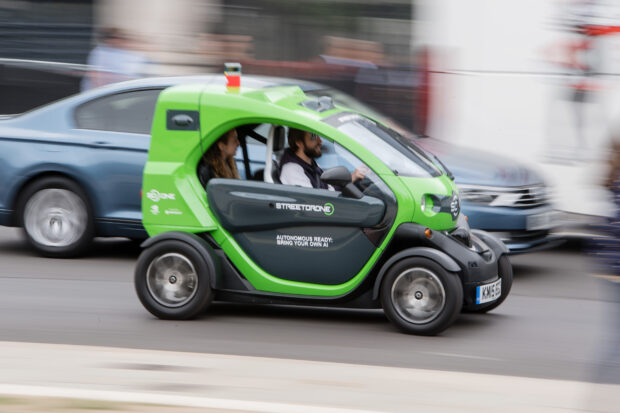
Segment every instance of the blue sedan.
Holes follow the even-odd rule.
[[[110,85],[73,96],[20,115],[0,117],[0,225],[23,227],[29,243],[41,254],[53,257],[75,256],[85,251],[95,236],[127,237],[137,239],[147,237],[141,223],[141,181],[150,141],[150,129],[157,97],[164,88],[179,84],[225,82],[225,77],[219,75],[143,79]],[[468,151],[462,152],[427,138],[418,138],[419,145],[438,156],[455,173],[463,201],[462,211],[470,217],[471,227],[497,231],[514,253],[548,245],[552,239],[548,234],[552,209],[544,194],[544,183],[535,174],[528,172],[519,179],[502,175],[501,170],[526,170],[509,161],[492,162]],[[319,84],[289,79],[245,76],[243,80],[244,85],[258,88],[282,85],[298,85],[308,94],[330,96],[346,106],[372,114],[370,109],[347,95]],[[250,169],[261,169],[261,164],[251,164]],[[239,165],[242,172],[246,165]]]

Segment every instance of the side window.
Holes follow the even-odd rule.
[[[126,92],[98,98],[80,105],[75,111],[75,119],[77,128],[131,133],[150,134],[151,126],[157,99],[161,89],[151,89]]]
[[[264,123],[265,124],[250,124],[237,126],[222,135],[207,148],[197,165],[197,172],[199,180],[205,187],[210,179],[223,177],[237,179],[259,181],[265,181],[264,173],[268,151],[266,146],[269,141],[268,137],[273,125]]]
[[[250,170],[250,180],[253,177],[260,178],[260,172],[265,168],[265,158],[266,150],[265,143],[258,140],[248,135],[245,139],[247,146],[247,151]],[[240,146],[237,150],[235,158],[242,180],[246,178],[245,173],[245,166],[243,148]]]
[[[358,169],[365,177],[354,184],[367,195],[373,196],[384,200],[389,203],[396,203],[395,198],[392,192],[389,188],[365,163],[352,153],[339,144],[322,137],[322,156],[316,159],[320,167],[325,170],[339,166],[345,166],[352,174]]]

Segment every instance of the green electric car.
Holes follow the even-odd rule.
[[[462,311],[485,313],[503,303],[512,285],[512,270],[504,244],[483,231],[470,230],[460,208],[457,188],[445,167],[395,131],[361,113],[335,105],[328,97],[308,97],[299,87],[231,88],[220,85],[181,85],[162,90],[157,103],[152,128],[152,140],[143,176],[142,219],[150,238],[145,242],[135,270],[135,289],[145,309],[161,319],[190,319],[206,311],[212,301],[364,308],[382,308],[390,321],[406,333],[435,335],[450,326]],[[288,128],[295,128],[321,136],[322,156],[316,160],[325,172],[320,179],[331,186],[329,190],[280,184],[280,158],[287,145]],[[242,179],[202,179],[198,172],[206,151],[219,137],[235,128],[241,144],[235,159]],[[365,178],[352,183],[352,171],[362,168]]]

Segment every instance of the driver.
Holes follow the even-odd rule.
[[[321,156],[322,141],[319,135],[293,128],[289,128],[288,137],[289,147],[285,150],[281,160],[281,165],[280,180],[282,184],[294,185],[313,188],[335,190],[332,186],[321,181],[320,177],[323,171],[317,163],[315,159]],[[352,178],[353,183],[364,178],[363,172],[359,168],[354,171]]]

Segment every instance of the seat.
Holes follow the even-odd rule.
[[[280,166],[278,160],[273,158],[274,156],[279,159],[280,152],[284,149],[286,136],[286,132],[285,127],[278,125],[273,125],[268,136],[267,141],[266,162],[265,167],[264,178],[265,182],[276,183],[280,184]]]

